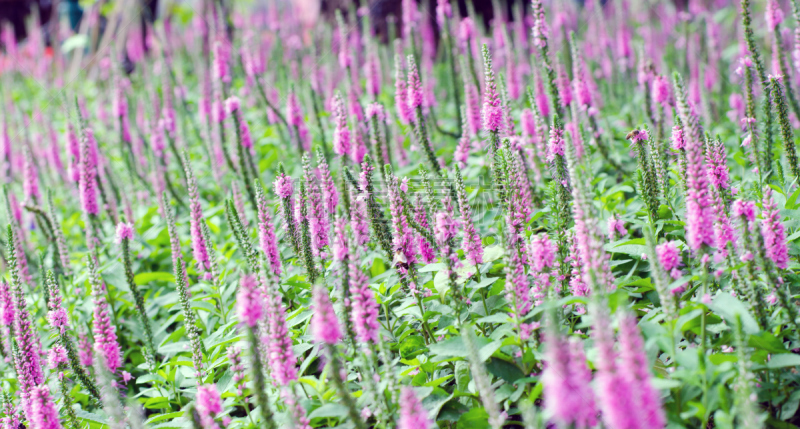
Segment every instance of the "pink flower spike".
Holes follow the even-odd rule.
[[[134,233],[134,227],[132,223],[128,223],[120,222],[117,226],[116,231],[117,243],[121,243],[124,240],[129,240],[133,239]]]
[[[262,295],[258,287],[256,279],[253,274],[245,274],[240,278],[239,285],[239,291],[237,295],[237,313],[241,323],[251,328],[255,327],[264,314],[263,299]]]
[[[408,386],[404,386],[401,390],[400,401],[400,415],[398,423],[398,429],[428,429],[432,426],[430,421],[427,416],[427,412],[417,397],[412,387]]]
[[[50,395],[49,387],[46,384],[32,388],[30,396],[31,410],[30,421],[33,428],[40,429],[62,429],[59,419],[58,411]]]
[[[316,286],[313,291],[313,308],[314,312],[312,316],[311,326],[314,339],[318,342],[334,345],[341,340],[342,334],[339,325],[339,321],[336,315],[328,294],[328,290],[321,286]]]
[[[772,197],[772,189],[769,187],[765,187],[763,192],[761,233],[764,241],[764,245],[767,257],[780,269],[784,269],[788,267],[789,258],[785,232],[781,219],[780,212]]]

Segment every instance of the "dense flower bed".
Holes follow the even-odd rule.
[[[204,1],[194,10],[172,4],[163,20],[143,28],[124,2],[86,9],[90,25],[103,13],[106,35],[86,47],[87,36],[50,32],[62,49],[46,57],[40,25],[33,21],[29,39],[17,45],[7,28],[3,35],[1,164],[4,206],[0,295],[1,429],[285,427],[526,428],[796,427],[800,422],[800,342],[798,323],[800,189],[795,130],[800,124],[800,6],[796,1],[690,1],[686,11],[668,2],[551,2],[496,9],[490,21],[441,0],[431,9],[403,0],[401,18],[388,20],[388,44],[372,31],[369,9],[338,10],[330,23],[281,3],[268,6]]]

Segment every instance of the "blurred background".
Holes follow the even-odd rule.
[[[27,29],[32,28],[29,21],[34,19],[41,27],[46,46],[52,46],[52,35],[59,27],[59,21],[67,23],[72,33],[78,33],[85,10],[95,6],[101,10],[109,10],[113,8],[114,0],[81,1],[77,0],[0,0],[0,25],[4,31],[4,37],[0,41],[4,46],[9,42],[8,38],[13,34],[15,41],[23,41],[27,36]],[[402,0],[255,0],[256,4],[263,4],[265,8],[275,6],[282,8],[293,8],[303,23],[312,28],[318,19],[332,19],[335,9],[355,10],[365,6],[377,34],[386,37],[387,33],[387,24],[401,16]],[[162,18],[169,15],[170,10],[175,6],[192,9],[200,9],[203,0],[186,1],[142,0],[133,0],[142,10],[142,20]],[[485,20],[487,25],[492,21],[496,9],[504,9],[507,17],[511,20],[513,8],[518,7],[526,13],[529,1],[520,0],[470,0],[475,12]],[[421,10],[435,11],[436,0],[419,0]],[[467,15],[467,0],[452,1],[453,7],[458,2],[458,13],[463,16]],[[237,0],[209,0],[224,4],[229,10]],[[101,15],[98,24],[102,27],[104,23]],[[583,3],[584,0],[562,0]],[[51,19],[55,16],[61,19]]]

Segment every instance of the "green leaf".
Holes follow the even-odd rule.
[[[766,351],[770,353],[775,353],[779,354],[788,352],[781,340],[777,338],[769,332],[759,332],[758,334],[750,335],[748,338],[748,345],[752,347]],[[773,359],[777,357],[773,355]]]
[[[422,404],[425,409],[428,410],[430,420],[436,421],[441,408],[454,397],[454,394],[447,395],[445,391],[441,389],[435,389],[434,392],[422,400]]]
[[[106,417],[99,416],[99,415],[82,410],[76,410],[76,415],[79,419],[86,420],[97,423],[103,425],[107,425],[108,421]]]
[[[399,352],[402,358],[407,359],[411,359],[421,353],[426,349],[425,343],[423,337],[416,335],[405,338],[399,348]]]
[[[488,371],[492,374],[504,380],[509,383],[513,383],[526,375],[514,364],[498,358],[492,357],[486,366]]]
[[[441,357],[459,357],[464,358],[468,356],[469,352],[464,342],[462,337],[454,337],[441,342],[429,345],[429,349],[432,354]],[[481,348],[490,342],[486,337],[475,337],[476,345],[479,349]]]
[[[483,407],[479,407],[475,408],[472,408],[464,414],[462,414],[457,423],[457,428],[470,429],[481,429],[490,428],[488,421],[489,416]]]
[[[765,366],[770,369],[775,369],[787,367],[800,367],[800,355],[787,353],[779,353],[781,354],[772,355],[768,362],[767,362]]]
[[[605,244],[604,249],[611,253],[619,253],[628,255],[638,260],[646,250],[644,240],[642,237],[637,239],[627,240],[622,240],[615,242]]]
[[[483,255],[483,259],[484,263],[493,262],[498,259],[502,257],[504,253],[502,246],[490,246],[485,248],[484,247]]]
[[[745,333],[752,334],[759,332],[758,324],[748,310],[748,307],[738,299],[727,293],[719,293],[709,305],[712,310],[726,321],[730,325],[734,324],[738,314],[741,318],[742,326]]]
[[[138,285],[145,285],[151,282],[156,281],[164,281],[174,283],[174,274],[167,272],[148,272],[135,275],[134,282]]]
[[[153,415],[150,419],[145,422],[148,424],[150,424],[165,420],[179,417],[183,415],[184,413],[183,411],[180,411],[176,412],[162,414],[159,414]]]
[[[346,418],[348,413],[347,407],[341,404],[331,402],[323,405],[313,411],[309,415],[309,419],[320,418]]]

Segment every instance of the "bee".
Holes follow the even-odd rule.
[[[639,129],[634,129],[626,135],[626,140],[637,140],[638,137],[641,132]]]
[[[409,268],[408,260],[402,250],[398,248],[395,252],[393,257],[392,266],[397,266],[406,270]]]

